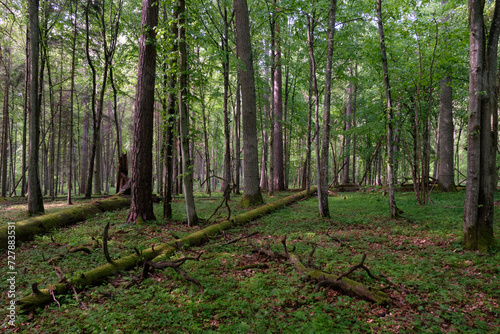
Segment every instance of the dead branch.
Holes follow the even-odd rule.
[[[223,244],[223,245],[227,245],[235,243],[243,239],[249,238],[250,237],[259,233],[259,232],[256,231],[249,234],[235,238]]]
[[[284,254],[273,251],[269,245],[260,249],[253,245],[254,250],[267,255],[268,257],[276,259],[287,259],[295,268],[298,273],[302,275],[308,280],[318,282],[314,290],[317,291],[320,287],[328,285],[347,294],[351,294],[367,300],[381,304],[389,303],[390,299],[385,293],[380,290],[349,279],[346,276],[358,268],[364,267],[366,271],[367,269],[364,265],[365,255],[360,264],[352,268],[347,272],[340,276],[329,274],[309,266],[304,265],[296,255],[288,252],[286,242],[286,234],[281,240],[285,250]],[[312,263],[312,257],[316,248],[316,244],[313,244],[313,249],[310,253],[308,263]]]
[[[143,279],[147,278],[151,268],[156,269],[172,268],[181,275],[184,279],[193,283],[199,286],[203,293],[203,287],[199,281],[187,275],[185,271],[180,268],[186,261],[190,260],[194,261],[198,261],[203,253],[202,251],[197,257],[183,257],[183,258],[171,261],[164,261],[160,262],[146,261],[143,263],[143,267],[142,278]]]
[[[330,235],[330,231],[332,227],[331,227],[327,230],[326,234],[329,238],[333,240],[338,242],[339,243],[339,247],[342,247],[343,246],[342,241],[341,239],[335,236]]]
[[[343,279],[341,278],[346,277],[352,273],[356,270],[362,268],[360,269],[364,269],[371,278],[376,279],[376,277],[372,275],[368,268],[364,265],[364,262],[366,258],[366,254],[363,254],[362,258],[360,263],[351,267],[348,271],[340,275],[337,279],[338,280]]]
[[[210,220],[217,212],[222,206],[225,202],[226,207],[228,210],[228,215],[226,219],[228,221],[231,215],[231,211],[228,202],[230,199],[231,189],[232,189],[230,185],[227,185],[224,191],[223,195],[223,199],[220,204],[215,210],[212,214],[206,221],[207,224]]]

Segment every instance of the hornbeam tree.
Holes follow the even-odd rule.
[[[156,63],[156,35],[154,30],[158,23],[158,3],[153,0],[143,0],[142,9],[141,32],[140,42],[137,91],[134,118],[133,145],[131,190],[132,188],[131,206],[128,218],[128,222],[140,222],[140,220],[155,220],[152,202],[152,173],[153,167],[152,158],[153,136],[154,95]]]
[[[498,101],[497,66],[498,43],[500,32],[500,0],[495,0],[495,8],[488,35],[486,35],[484,10],[485,2],[480,0],[469,0],[470,42],[469,103],[467,146],[467,180],[464,209],[463,240],[466,249],[487,251],[489,246],[494,244],[493,226],[494,216],[494,193],[496,186],[496,153],[498,137]]]

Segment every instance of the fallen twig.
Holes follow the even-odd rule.
[[[256,231],[249,234],[235,238],[223,244],[223,245],[227,245],[235,243],[243,239],[249,238],[250,237],[259,233],[259,232]]]

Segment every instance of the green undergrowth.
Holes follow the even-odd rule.
[[[338,193],[330,198],[331,219],[318,219],[318,202],[316,197],[283,208],[249,223],[221,233],[202,246],[178,250],[173,258],[194,257],[203,252],[199,261],[188,261],[182,267],[189,276],[199,281],[203,288],[185,280],[171,268],[154,272],[140,284],[132,283],[140,274],[140,269],[121,273],[98,285],[79,292],[77,301],[74,294],[57,297],[58,303],[54,302],[33,314],[17,315],[17,326],[0,328],[5,332],[46,333],[304,333],[416,333],[490,333],[500,328],[500,251],[493,248],[490,253],[463,251],[460,240],[461,236],[464,193],[444,194],[435,192],[431,196],[432,204],[417,207],[413,193],[398,193],[395,198],[405,217],[398,220],[389,220],[387,198],[377,192],[369,193]],[[200,227],[186,227],[183,198],[176,198],[173,205],[173,221],[162,220],[162,204],[154,204],[157,219],[139,226],[126,224],[127,210],[102,213],[84,222],[37,237],[34,241],[21,244],[16,250],[17,288],[18,297],[30,293],[32,282],[44,287],[59,280],[58,274],[70,277],[106,263],[101,247],[90,253],[65,253],[74,246],[92,245],[94,237],[102,244],[102,232],[107,222],[111,223],[108,245],[111,257],[115,259],[149,247],[171,241],[197,231]],[[276,261],[251,250],[268,245],[277,252],[283,252],[281,241],[286,234],[288,249],[300,255],[306,264],[314,244],[316,248],[313,256],[314,264],[329,273],[340,274],[359,262],[366,253],[365,264],[374,275],[385,275],[393,284],[372,279],[361,269],[348,276],[362,283],[384,288],[393,301],[390,305],[381,306],[323,287],[315,291],[315,285],[298,276],[293,267],[282,260]],[[197,194],[196,203],[199,217],[206,220],[221,202],[221,193]],[[240,197],[233,196],[230,204],[233,216],[246,211],[239,206]],[[223,205],[211,221],[226,219],[227,211]],[[280,193],[271,198],[265,196],[266,203],[291,194]],[[1,280],[0,291],[7,292],[7,281]],[[8,301],[5,293],[1,293],[0,302],[6,306]],[[251,237],[230,243],[234,239],[254,232]],[[54,264],[49,261],[59,255],[65,255]],[[495,223],[495,235],[500,234],[498,219]],[[3,264],[7,262],[6,254],[2,253]]]

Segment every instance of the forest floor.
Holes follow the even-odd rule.
[[[9,281],[3,278],[0,282],[1,332],[44,333],[179,333],[221,332],[236,333],[425,333],[491,333],[500,331],[500,249],[494,248],[488,253],[464,251],[460,242],[462,227],[464,192],[451,194],[431,193],[432,204],[417,206],[413,193],[396,193],[397,206],[404,210],[404,219],[389,220],[387,199],[377,191],[361,193],[334,193],[330,198],[331,219],[318,218],[317,197],[301,201],[244,225],[222,232],[204,245],[178,251],[174,258],[201,256],[199,261],[187,261],[182,267],[189,276],[199,281],[202,287],[187,281],[171,268],[155,271],[139,284],[133,284],[134,278],[141,275],[141,269],[121,273],[96,287],[88,287],[76,295],[56,296],[57,300],[34,313],[23,314],[17,309],[16,326],[8,326],[7,315]],[[101,239],[105,223],[111,222],[108,246],[111,257],[115,259],[133,253],[135,248],[144,249],[197,231],[199,227],[187,227],[183,222],[184,203],[181,197],[174,201],[174,222],[162,221],[162,205],[155,203],[155,214],[159,220],[141,225],[125,224],[128,210],[102,213],[83,222],[36,238],[17,246],[15,264],[18,273],[15,286],[18,299],[31,292],[31,285],[36,282],[42,288],[59,281],[59,276],[72,277],[107,262],[101,248],[89,253],[68,253],[55,263],[50,261],[73,247],[92,244],[91,238]],[[283,251],[281,240],[286,234],[290,250],[307,259],[313,244],[317,246],[314,256],[315,265],[327,272],[341,274],[360,261],[366,253],[365,264],[374,275],[384,275],[395,284],[374,280],[364,271],[356,271],[348,277],[362,283],[383,288],[393,301],[388,305],[377,305],[322,286],[315,293],[315,285],[301,278],[286,260],[275,260],[251,251],[257,246],[269,245],[276,251]],[[0,223],[22,219],[27,205],[10,200],[0,205]],[[221,193],[209,195],[198,193],[196,201],[199,217],[208,218],[221,201]],[[239,197],[234,195],[230,202],[232,214],[244,212],[238,205]],[[7,277],[7,251],[1,251],[2,277]],[[65,207],[62,200],[45,204],[48,211]],[[494,230],[497,239],[500,232],[498,205]],[[292,194],[287,192],[264,198],[268,202]],[[215,218],[222,221],[227,215],[226,208],[221,208]],[[228,244],[230,240],[253,233],[250,237]]]

